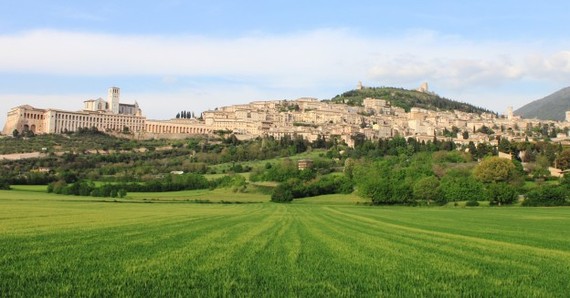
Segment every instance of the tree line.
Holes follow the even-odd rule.
[[[371,199],[372,203],[377,205],[390,204],[404,204],[408,205],[425,204],[445,204],[449,202],[468,201],[468,205],[474,206],[478,205],[478,201],[489,201],[491,205],[500,205],[511,204],[518,201],[519,195],[526,194],[527,198],[522,206],[566,205],[570,183],[565,182],[555,185],[542,185],[532,189],[525,188],[525,173],[520,162],[493,156],[486,157],[481,162],[476,164],[469,161],[471,157],[466,154],[463,160],[445,157],[441,155],[460,155],[465,153],[455,152],[418,153],[410,157],[404,155],[387,157],[380,160],[373,161],[364,159],[356,162],[349,169],[348,175],[352,176],[360,195]],[[448,162],[452,160],[459,162]]]

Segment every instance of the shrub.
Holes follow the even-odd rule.
[[[544,185],[530,192],[529,192],[526,199],[522,204],[524,206],[561,206],[566,205],[567,194],[564,188],[559,186],[550,186]]]
[[[448,201],[455,201],[466,200],[471,201],[479,199],[483,191],[483,185],[472,177],[468,171],[460,170],[452,170],[447,175],[442,178],[440,186],[444,198]]]
[[[442,197],[439,188],[439,181],[437,177],[433,176],[428,176],[419,179],[414,185],[413,190],[414,197],[418,200],[426,201],[427,202],[436,201]]]
[[[4,180],[0,180],[0,190],[8,190],[12,189],[10,188],[10,184],[6,181]]]
[[[244,177],[240,175],[227,175],[210,181],[210,189],[221,188],[238,188],[246,185],[247,183],[245,177]]]
[[[467,201],[465,205],[465,206],[470,207],[475,207],[480,205],[478,201],[472,200],[468,201]]]
[[[293,199],[293,195],[289,185],[286,183],[282,183],[275,188],[271,196],[271,200],[272,202],[283,203],[287,203],[292,201]]]
[[[518,195],[516,188],[506,183],[493,183],[488,185],[487,190],[487,195],[489,200],[491,204],[496,204],[500,206],[502,204],[510,204],[514,203],[517,199]]]

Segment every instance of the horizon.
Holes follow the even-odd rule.
[[[67,110],[82,110],[84,100],[101,97],[105,99],[108,86],[121,87],[121,103],[138,102],[148,119],[171,119],[181,110],[201,111],[259,100],[295,99],[302,97],[315,97],[322,100],[355,88],[358,81],[369,87],[387,86],[414,90],[423,82],[428,82],[432,91],[444,97],[482,107],[502,114],[509,105],[516,109],[568,86],[570,81],[570,42],[564,29],[570,2],[552,1],[538,5],[529,1],[457,3],[442,0],[427,4],[418,1],[390,2],[364,1],[349,4],[335,1],[323,3],[250,1],[246,3],[194,1],[190,3],[173,0],[154,3],[103,1],[95,3],[76,3],[29,1],[14,3],[0,13],[0,51],[4,58],[0,63],[0,122],[4,124],[8,110],[20,105]]]

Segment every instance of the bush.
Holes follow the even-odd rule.
[[[408,173],[407,168],[400,167],[400,160],[397,158],[386,158],[374,163],[364,164],[360,164],[354,168],[353,179],[357,185],[359,194],[363,197],[370,198],[374,205],[389,204],[408,204],[413,202],[413,193],[410,179],[405,179]]]
[[[480,198],[483,191],[483,185],[472,177],[468,171],[460,170],[452,170],[442,178],[440,185],[441,190],[444,197],[447,201],[459,201],[464,200],[471,201],[475,201]]]
[[[348,194],[353,192],[354,188],[353,182],[347,177],[343,175],[344,176],[326,176],[307,182],[302,181],[301,179],[295,178],[290,179],[286,182],[281,183],[272,193],[272,201],[275,194],[275,200],[282,200],[282,195],[290,195],[292,196],[291,200],[295,198],[299,198],[310,197],[329,194]]]
[[[0,190],[8,190],[12,189],[10,188],[10,184],[6,181],[4,180],[0,180]]]
[[[244,177],[240,175],[227,175],[210,181],[210,189],[221,188],[239,188],[245,186],[247,183],[245,177]]]
[[[527,198],[523,201],[522,206],[562,206],[566,205],[567,194],[564,188],[559,186],[551,186],[543,185],[527,194]]]
[[[506,183],[491,183],[487,188],[487,195],[489,200],[491,204],[496,204],[500,206],[502,204],[510,204],[514,203],[517,199],[518,195],[516,188]]]
[[[475,207],[480,205],[478,201],[472,200],[468,201],[467,201],[465,205],[465,206],[470,207]]]
[[[275,188],[271,196],[271,200],[272,202],[283,203],[287,203],[292,201],[293,199],[293,195],[289,185],[286,183],[282,183]]]
[[[424,201],[428,203],[432,201],[437,201],[442,197],[439,188],[439,181],[437,177],[433,176],[429,176],[418,179],[413,187],[413,191],[414,197],[418,200]]]

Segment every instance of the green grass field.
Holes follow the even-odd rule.
[[[0,191],[0,296],[190,296],[407,296],[565,297],[570,293],[570,208],[526,208],[372,207],[355,204],[361,199],[349,196],[327,196],[297,200],[291,204],[258,203],[254,204],[197,204],[182,202],[145,203],[101,202],[88,198],[61,196],[39,192],[40,188],[23,188],[11,191]]]

